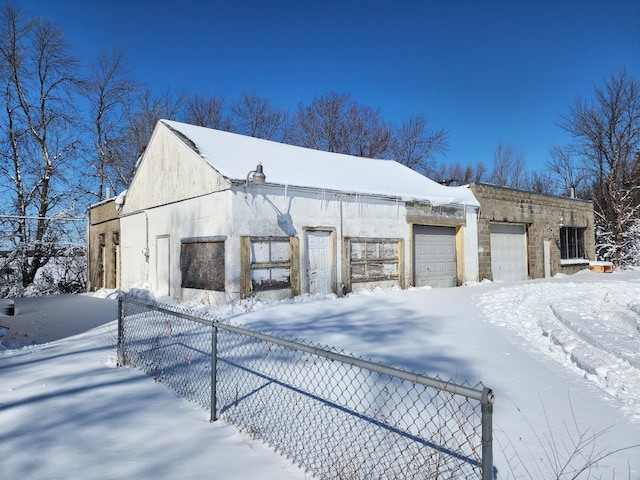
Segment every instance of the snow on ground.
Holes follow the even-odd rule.
[[[0,354],[0,476],[1,480],[160,479],[307,479],[302,471],[261,443],[239,432],[232,426],[222,421],[209,423],[209,413],[177,397],[163,385],[135,369],[115,367],[115,344],[117,324],[113,321],[88,332],[44,344],[6,350]],[[70,324],[80,327],[75,313],[86,315],[90,305],[97,316],[110,315],[111,321],[116,315],[115,302],[79,296],[64,296],[69,308],[63,316],[57,297],[17,300],[19,317],[29,320],[22,331],[29,334],[22,339],[31,344],[37,331],[48,323],[48,332],[55,332],[58,327],[68,329]],[[6,326],[12,318],[0,315],[0,325]],[[46,305],[52,302],[58,306],[50,316]]]
[[[640,423],[640,278],[626,282],[602,283],[580,282],[580,276],[574,281],[563,282],[560,289],[557,283],[532,283],[498,290],[479,299],[491,322],[507,327],[528,341],[534,348],[556,360],[562,365],[592,381],[617,400],[623,411],[636,421]]]
[[[484,283],[453,289],[418,289],[364,293],[346,298],[305,296],[281,302],[247,301],[215,309],[218,313],[258,329],[330,345],[364,357],[427,374],[473,383],[481,381],[495,391],[494,420],[494,456],[499,478],[557,478],[557,471],[571,458],[574,469],[599,456],[605,456],[589,478],[640,479],[640,447],[628,448],[640,444],[640,272],[616,272],[610,275],[585,272],[569,277],[512,283]],[[9,478],[104,478],[198,478],[199,473],[217,471],[216,478],[304,478],[304,474],[259,443],[250,440],[223,423],[208,424],[206,413],[173,396],[166,388],[134,370],[113,368],[114,323],[80,335],[47,344],[8,350],[0,356],[0,461]],[[209,310],[213,308],[194,304],[190,306]]]

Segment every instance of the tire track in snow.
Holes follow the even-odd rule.
[[[640,333],[635,326],[634,314],[630,315],[628,310],[616,310],[605,312],[599,312],[599,316],[589,313],[576,312],[572,306],[561,301],[550,305],[551,309],[558,321],[568,328],[570,332],[588,344],[596,347],[606,352],[620,360],[625,360],[635,367],[640,369]],[[591,299],[584,299],[586,303],[593,303]]]
[[[480,295],[478,300],[488,321],[508,328],[527,340],[531,344],[569,369],[582,375],[619,400],[622,410],[640,422],[640,313],[640,286],[622,282],[568,283],[537,282],[510,286]]]

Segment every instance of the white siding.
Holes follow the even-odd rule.
[[[230,184],[209,165],[191,148],[160,122],[156,127],[127,193],[122,213],[124,215],[182,200],[208,194],[228,188]]]

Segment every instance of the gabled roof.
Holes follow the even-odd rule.
[[[172,130],[212,167],[230,181],[245,181],[248,173],[256,168],[257,163],[262,163],[267,183],[337,191],[348,193],[379,195],[397,197],[407,201],[428,201],[433,205],[458,204],[480,206],[468,187],[450,187],[441,185],[418,173],[392,160],[382,160],[365,158],[310,149],[167,120],[160,121]]]

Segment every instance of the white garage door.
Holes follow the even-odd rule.
[[[415,286],[452,287],[457,286],[456,244],[455,239],[455,227],[443,227],[421,226],[415,225],[414,230],[414,278]]]
[[[528,278],[525,226],[521,224],[492,224],[490,227],[491,261],[492,273],[494,281],[513,281],[524,280]]]

